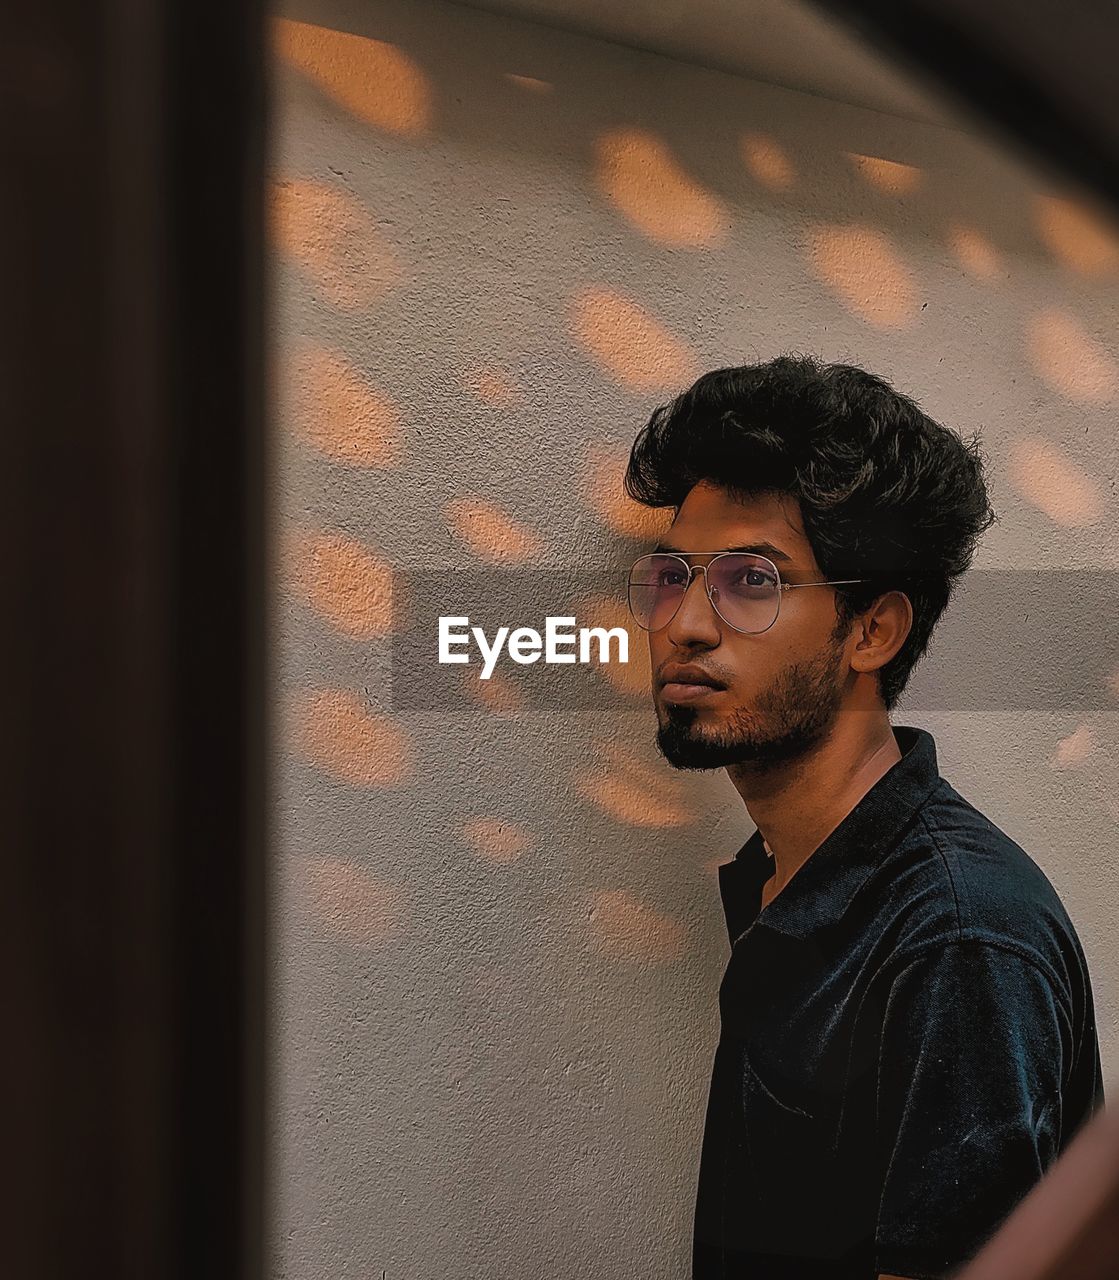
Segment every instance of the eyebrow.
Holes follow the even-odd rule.
[[[794,558],[767,540],[759,542],[746,544],[723,548],[723,551],[740,552],[764,555],[775,562],[779,561],[788,564],[792,564]],[[654,553],[675,554],[717,554],[717,552],[685,552],[680,548],[661,543],[654,548]]]

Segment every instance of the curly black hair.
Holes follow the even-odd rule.
[[[886,380],[853,365],[824,364],[808,355],[786,354],[764,363],[713,370],[668,404],[656,409],[633,445],[625,479],[626,492],[643,505],[678,510],[694,484],[705,480],[739,497],[770,491],[792,495],[799,501],[805,532],[826,578],[868,578],[867,584],[836,588],[837,634],[886,590],[902,590],[910,599],[914,613],[911,631],[899,652],[879,672],[880,692],[888,712],[894,708],[951,596],[956,579],[970,566],[979,537],[997,518],[989,503],[977,435],[967,442],[926,415],[914,400],[894,390]]]

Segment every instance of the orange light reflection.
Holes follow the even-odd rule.
[[[274,48],[279,57],[313,81],[320,91],[361,122],[394,135],[418,137],[430,130],[433,114],[433,93],[428,79],[413,59],[395,45],[355,34],[278,17],[273,24]]]
[[[682,168],[666,144],[647,130],[622,128],[605,132],[596,142],[595,177],[600,189],[632,226],[656,242],[672,246],[710,248],[723,242],[730,219],[720,201]]]
[[[696,359],[686,346],[636,303],[620,294],[602,287],[589,287],[580,291],[572,301],[572,325],[575,336],[605,371],[630,390],[644,393],[678,390],[695,380],[699,373]]]
[[[390,717],[370,712],[356,691],[344,689],[324,689],[305,693],[296,706],[295,719],[297,742],[304,757],[332,776],[358,787],[398,786],[410,777],[413,769],[411,745],[406,734]]]
[[[628,890],[597,890],[591,894],[588,922],[591,945],[608,958],[652,963],[668,962],[681,958],[687,946],[687,930],[682,922],[639,901]]]

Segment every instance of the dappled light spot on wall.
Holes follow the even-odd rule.
[[[653,240],[666,245],[705,248],[717,245],[723,241],[730,220],[720,201],[682,168],[666,144],[652,133],[641,129],[623,128],[606,131],[596,142],[596,180],[600,189],[632,226]]]
[[[880,157],[850,152],[846,152],[847,157],[859,175],[872,187],[886,194],[900,196],[912,193],[920,185],[922,174],[919,168]]]
[[[337,352],[309,344],[296,351],[286,370],[290,389],[294,428],[315,448],[332,459],[357,467],[383,467],[392,465],[399,459],[402,434],[398,412],[389,400],[381,394]]]
[[[346,943],[359,947],[376,946],[397,936],[406,920],[406,912],[397,888],[336,857],[322,856],[301,859],[296,895],[303,910],[318,932],[332,941]]]
[[[538,78],[510,73],[505,73],[505,78],[517,87],[533,94],[540,95],[551,93],[554,87],[552,83]]]
[[[1075,768],[1087,762],[1095,753],[1097,744],[1094,732],[1090,725],[1082,724],[1071,734],[1059,740],[1054,754],[1050,762],[1051,767],[1055,769]]]
[[[976,229],[958,224],[953,224],[948,231],[948,244],[966,273],[976,279],[990,280],[996,277],[1002,269],[1002,258],[989,239]]]
[[[393,620],[392,569],[358,541],[343,534],[323,532],[297,535],[293,549],[292,579],[296,588],[312,609],[343,633],[361,638],[384,635],[391,629]]]
[[[580,291],[572,301],[572,325],[575,336],[605,371],[628,389],[639,392],[681,391],[699,375],[697,361],[685,345],[636,303],[616,292],[600,287],[590,287]]]
[[[304,757],[329,774],[355,786],[374,787],[399,785],[412,775],[412,750],[408,737],[399,725],[388,716],[370,712],[357,692],[346,689],[323,689],[304,693],[297,704],[295,719],[298,746]]]
[[[514,861],[531,848],[534,842],[530,834],[517,824],[492,817],[480,817],[470,820],[463,826],[463,840],[484,859],[497,863],[508,863]]]
[[[690,814],[683,806],[667,798],[652,794],[632,779],[615,775],[586,774],[580,781],[579,790],[585,797],[618,822],[642,828],[667,828],[685,825],[690,819]]]
[[[631,499],[625,491],[623,482],[630,450],[592,443],[587,449],[582,465],[583,487],[586,504],[610,529],[631,539],[655,542],[671,525],[673,517],[672,508],[649,508]]]
[[[344,188],[313,180],[282,180],[272,183],[269,214],[270,233],[277,248],[303,271],[317,293],[327,302],[344,311],[363,310],[401,279],[401,271],[394,255],[383,240],[371,217],[356,197]]]
[[[760,133],[747,133],[741,138],[740,151],[745,165],[752,178],[761,185],[772,191],[784,191],[789,189],[795,181],[795,171],[789,156],[777,141],[768,135]]]
[[[476,668],[463,667],[467,696],[490,713],[500,718],[514,718],[525,710],[525,696],[515,684],[499,672],[494,672],[487,681],[479,679]]]
[[[500,407],[507,407],[521,403],[525,397],[513,378],[506,372],[495,366],[471,368],[462,374],[462,385],[467,392],[488,404]]]
[[[604,750],[605,759],[594,767],[580,771],[575,780],[577,789],[584,797],[618,822],[644,828],[670,828],[687,824],[693,816],[682,795],[682,785],[666,765],[660,767],[641,758],[635,750],[611,744]]]
[[[588,913],[589,941],[595,950],[609,958],[654,963],[676,960],[684,954],[687,942],[687,931],[683,922],[642,903],[629,891],[618,889],[593,891],[590,895]]]
[[[1096,524],[1101,517],[1101,501],[1096,483],[1047,441],[1035,437],[1013,443],[1010,452],[1010,481],[1015,490],[1057,524],[1067,528]]]
[[[1119,265],[1119,231],[1113,223],[1106,222],[1102,214],[1071,200],[1039,194],[1035,199],[1035,222],[1042,239],[1058,261],[1078,274],[1096,276],[1114,272]]]
[[[542,541],[532,530],[492,503],[478,498],[463,497],[449,501],[444,510],[444,515],[451,529],[467,546],[476,557],[489,563],[515,563],[527,561],[538,557],[544,549]]]
[[[638,698],[651,698],[650,660],[646,634],[633,621],[625,601],[624,570],[619,575],[619,593],[617,597],[595,597],[578,602],[574,611],[580,627],[622,628],[629,633],[629,659],[628,663],[614,662],[596,664],[595,671],[620,691]]]
[[[1056,390],[1073,401],[1086,404],[1105,404],[1119,393],[1119,365],[1113,355],[1088,333],[1078,319],[1065,309],[1053,307],[1043,311],[1031,321],[1029,329],[1029,348],[1034,366],[1039,375]]]
[[[427,133],[432,123],[432,90],[427,77],[411,57],[390,43],[346,32],[278,17],[273,22],[275,49],[281,58],[312,81],[322,93],[361,122],[394,135],[413,137]]]
[[[817,276],[834,292],[848,311],[879,330],[899,330],[912,326],[918,318],[919,306],[914,280],[897,251],[884,233],[869,226],[821,226],[811,233],[808,250],[810,263]]]

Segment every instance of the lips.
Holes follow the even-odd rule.
[[[690,703],[702,701],[714,696],[726,686],[698,666],[689,664],[668,664],[662,671],[659,678],[661,694],[664,700],[671,703]]]
[[[703,668],[693,664],[673,664],[669,663],[662,671],[659,678],[662,689],[669,684],[676,684],[692,686],[705,686],[716,690],[726,688],[724,684],[708,674]]]

